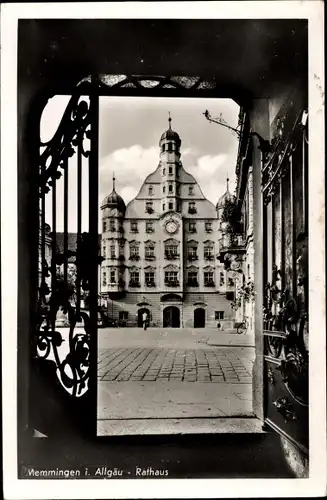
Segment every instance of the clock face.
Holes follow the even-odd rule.
[[[178,227],[177,223],[174,221],[172,220],[168,222],[167,223],[165,227],[167,232],[171,234],[175,233],[177,231]]]

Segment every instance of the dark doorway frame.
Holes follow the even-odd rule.
[[[143,307],[138,310],[138,327],[141,328],[143,327],[142,315],[145,311],[146,312],[148,316],[147,317],[147,327],[151,326],[150,325],[151,316],[149,308]]]
[[[180,317],[181,315],[179,307],[175,306],[168,306],[164,308],[163,313],[163,327],[166,328],[180,328]]]
[[[195,309],[193,314],[194,328],[204,328],[206,323],[206,312],[204,308],[199,307]]]

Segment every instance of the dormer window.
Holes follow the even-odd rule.
[[[171,166],[169,166],[169,174],[172,175],[173,173],[173,167]]]
[[[173,147],[172,143],[168,143],[168,149],[167,147],[168,152],[172,152],[173,151]]]
[[[170,201],[168,205],[169,209],[169,210],[173,210],[173,203],[171,202]]]
[[[154,231],[154,226],[152,222],[146,222],[146,232],[149,233],[153,233]]]
[[[195,194],[194,193],[194,189],[193,186],[189,186],[188,194],[191,195]]]
[[[163,167],[163,175],[165,175],[166,171],[165,167],[164,169]]]
[[[197,208],[196,210],[195,202],[189,202],[189,204],[188,213],[193,214],[197,213]]]
[[[164,185],[163,188],[163,193],[165,193],[166,189]]]
[[[150,214],[154,212],[153,206],[153,202],[146,202],[145,211]]]
[[[148,192],[150,196],[153,195],[153,186],[149,186],[148,191]]]
[[[192,233],[196,233],[196,223],[194,222],[189,222],[189,232]]]
[[[136,221],[132,221],[130,227],[131,232],[134,233],[138,233],[138,223]]]
[[[169,184],[169,193],[172,193],[173,191],[173,185],[171,184]]]
[[[212,223],[210,222],[205,222],[205,231],[208,233],[212,232]]]

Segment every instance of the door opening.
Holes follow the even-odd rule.
[[[163,325],[164,327],[173,328],[179,328],[180,326],[180,311],[178,307],[173,306],[169,306],[164,309],[163,314]]]
[[[201,308],[198,308],[194,310],[194,328],[204,328],[205,326],[205,309]]]

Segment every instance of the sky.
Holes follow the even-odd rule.
[[[186,171],[193,175],[198,182],[203,193],[214,205],[226,189],[226,178],[229,177],[231,191],[235,186],[235,171],[238,143],[237,138],[233,132],[221,126],[207,121],[203,114],[207,108],[213,117],[222,115],[225,121],[233,127],[237,127],[239,107],[235,102],[229,99],[209,99],[118,97],[100,97],[99,110],[99,207],[104,197],[112,191],[112,177],[114,172],[116,180],[116,190],[123,198],[126,204],[136,196],[147,175],[156,169],[159,161],[159,142],[161,135],[168,127],[168,111],[172,119],[172,127],[181,137],[181,160]],[[45,141],[51,139],[57,128],[69,98],[68,96],[56,96],[50,100],[43,113],[41,120],[41,139]],[[77,228],[76,221],[77,194],[76,189],[76,162],[74,157],[70,162],[69,185],[69,232],[75,232]],[[83,230],[87,230],[88,222],[87,203],[83,203],[82,221]],[[61,181],[58,181],[57,207],[62,207],[63,191]],[[46,199],[47,213],[47,221],[51,224],[50,195]],[[87,202],[87,176],[83,176],[83,199]],[[57,217],[57,231],[63,231],[63,217]],[[87,166],[85,161],[82,168]]]

